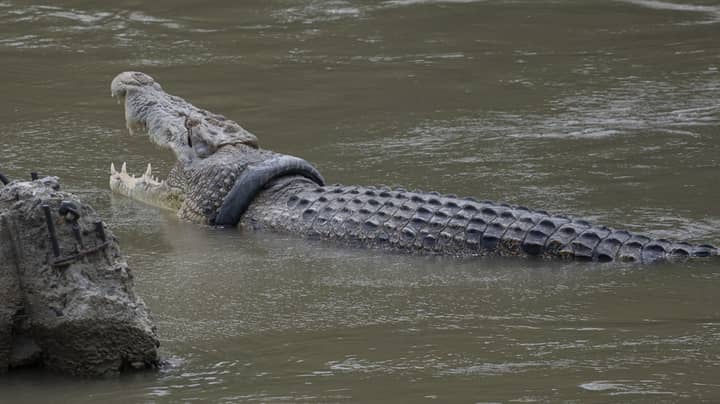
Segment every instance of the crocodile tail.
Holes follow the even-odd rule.
[[[613,229],[603,226],[597,226],[583,220],[572,220],[563,216],[549,215],[538,220],[527,219],[527,223],[535,223],[525,231],[520,244],[521,249],[527,254],[602,262],[618,261],[625,262],[650,263],[654,262],[695,257],[707,257],[718,254],[718,249],[710,245],[695,245],[684,242],[676,242],[665,239],[656,239],[622,230]],[[518,226],[515,224],[505,233],[504,238],[518,239],[511,228]]]
[[[550,237],[547,244],[549,252],[554,252],[561,256],[568,255],[577,258],[603,262],[616,261],[627,262],[648,263],[694,257],[706,257],[717,254],[717,249],[709,245],[694,245],[684,242],[676,242],[665,239],[655,239],[639,234],[635,234],[622,230],[615,230],[604,227],[590,226],[575,233],[564,242],[557,242],[563,238],[556,233]],[[566,227],[562,227],[558,233],[562,233]]]

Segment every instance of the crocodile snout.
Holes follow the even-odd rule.
[[[111,97],[125,97],[128,90],[133,88],[137,88],[145,86],[151,86],[159,89],[159,84],[156,83],[152,77],[142,72],[128,71],[119,74],[111,81]]]

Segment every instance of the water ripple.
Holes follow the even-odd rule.
[[[720,21],[720,6],[695,5],[691,4],[675,3],[667,1],[653,0],[620,0],[620,1],[652,9],[685,12],[693,12],[707,14],[711,19],[709,22],[715,23]]]
[[[612,395],[663,395],[678,396],[675,392],[661,390],[663,382],[655,380],[598,380],[580,384],[579,387],[588,391],[597,391],[608,392]]]

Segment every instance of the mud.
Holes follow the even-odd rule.
[[[0,189],[0,373],[20,367],[44,367],[55,371],[82,376],[100,376],[113,375],[126,370],[156,368],[158,361],[157,348],[159,344],[154,325],[144,302],[135,292],[132,273],[122,255],[115,237],[92,208],[73,195],[61,191],[57,177],[47,177],[35,181],[10,183]],[[59,249],[59,257],[53,251],[50,233],[43,206],[48,206]]]

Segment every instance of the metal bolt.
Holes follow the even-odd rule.
[[[62,201],[60,206],[57,212],[62,216],[66,217],[67,220],[73,222],[77,221],[80,217],[79,208],[74,202],[65,200],[67,201]]]
[[[60,256],[60,249],[55,229],[50,210],[50,208],[47,204],[43,204],[42,209],[44,213],[49,234],[51,244],[55,258]]]
[[[81,250],[84,250],[84,245],[81,234],[80,227],[76,221],[71,226],[73,236],[78,243],[80,247]]]
[[[96,233],[102,242],[106,242],[107,238],[106,239],[106,234],[104,230],[104,226],[102,221],[96,221],[94,224]]]
[[[84,243],[83,243],[79,225],[78,222],[80,215],[78,205],[71,201],[62,201],[58,211],[59,214],[65,217],[65,219],[71,223],[72,235],[79,245],[80,249],[84,249]]]

